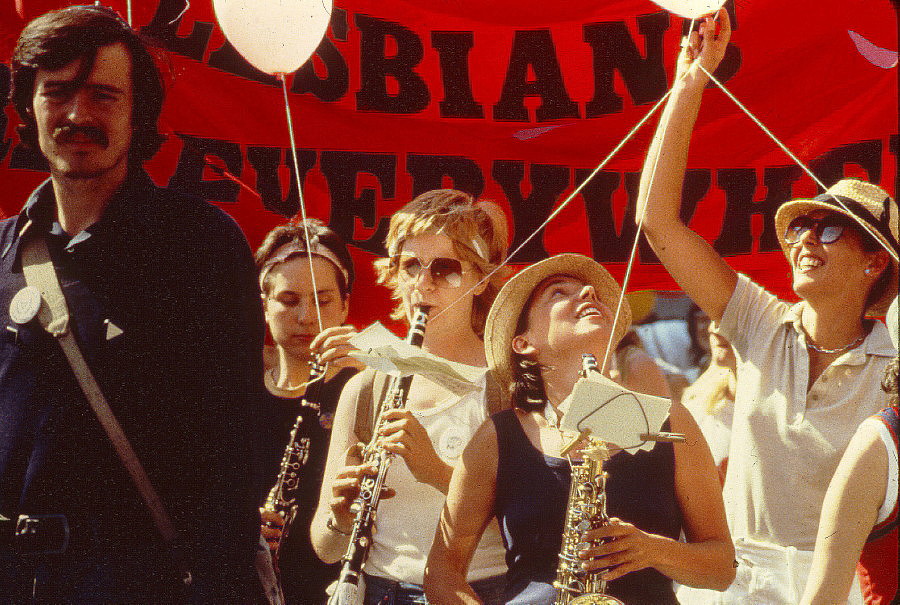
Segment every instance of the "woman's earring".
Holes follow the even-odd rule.
[[[866,268],[864,271],[864,272],[866,275],[870,275],[872,273],[872,269],[870,268]]]

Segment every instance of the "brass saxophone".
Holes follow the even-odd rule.
[[[582,538],[584,531],[606,525],[609,519],[606,510],[606,494],[605,487],[607,474],[603,469],[604,462],[610,457],[606,443],[587,434],[582,435],[586,442],[581,452],[581,460],[570,460],[571,470],[571,482],[556,579],[553,586],[559,590],[555,605],[625,605],[622,601],[605,593],[606,581],[597,574],[584,571],[581,567],[583,561],[577,554],[587,545]],[[582,376],[586,376],[590,371],[597,371],[597,362],[593,355],[585,354],[583,358]]]
[[[300,485],[301,471],[308,461],[310,450],[310,441],[308,437],[299,435],[303,417],[302,413],[297,418],[292,428],[283,456],[279,473],[275,485],[271,488],[264,505],[265,510],[282,514],[284,522],[277,546],[272,553],[276,556],[286,538],[298,509],[297,497]],[[301,399],[300,407],[307,407],[319,411],[320,392],[327,372],[327,364],[321,364],[316,356],[311,363],[310,376],[305,393]]]
[[[361,479],[359,495],[350,509],[356,514],[347,550],[342,559],[342,566],[335,591],[329,600],[327,605],[355,605],[361,601],[359,592],[362,569],[371,546],[373,529],[378,505],[385,486],[386,475],[393,457],[392,453],[377,445],[379,430],[385,423],[384,416],[386,411],[404,408],[412,379],[411,375],[392,379],[386,395],[380,406],[369,443],[365,447],[362,452],[363,462],[376,465],[377,470],[374,475],[367,475]],[[430,308],[426,306],[419,306],[406,339],[410,345],[421,347],[423,341]]]

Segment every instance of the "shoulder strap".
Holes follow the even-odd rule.
[[[170,545],[175,541],[176,533],[170,517],[106,399],[81,352],[73,333],[69,328],[69,313],[46,242],[42,236],[33,236],[25,242],[22,251],[23,274],[28,285],[41,291],[42,304],[38,316],[41,326],[58,340],[85,396],[112,444],[121,461],[145,503],[158,530],[165,542]],[[183,569],[183,580],[187,585],[191,583],[190,573]]]
[[[357,398],[355,426],[354,424],[355,434],[364,443],[371,441],[373,429],[378,409],[387,389],[390,376],[386,374],[367,368],[360,374],[362,382]]]
[[[368,443],[371,438],[371,428],[369,420],[373,389],[373,380],[375,376],[375,371],[368,368],[359,373],[359,379],[363,381],[357,394],[356,407],[356,414],[354,424],[354,432],[359,440],[364,443]]]
[[[509,407],[509,398],[505,393],[502,387],[491,372],[488,371],[486,383],[486,402],[488,414],[490,416]]]

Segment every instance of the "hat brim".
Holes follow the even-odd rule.
[[[607,270],[594,260],[581,254],[567,253],[553,256],[524,268],[506,282],[496,297],[488,314],[485,327],[485,350],[488,366],[496,378],[505,388],[509,388],[513,381],[512,365],[513,361],[512,341],[520,315],[535,288],[543,281],[552,275],[565,275],[575,277],[594,287],[600,301],[615,312],[621,292],[620,286]],[[614,343],[618,343],[630,327],[632,312],[626,300],[612,336]]]
[[[791,246],[785,241],[784,236],[788,226],[794,218],[819,210],[840,214],[847,217],[859,225],[866,233],[864,223],[860,218],[838,206],[813,199],[796,199],[784,203],[778,208],[775,218],[775,225],[780,245],[785,256],[789,259]],[[898,292],[898,263],[891,257],[887,269],[890,273],[888,286],[882,296],[871,304],[866,310],[866,315],[882,315]],[[883,235],[875,230],[874,236],[882,246],[888,249],[892,249],[892,243]]]

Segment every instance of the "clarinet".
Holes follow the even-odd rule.
[[[300,428],[303,421],[303,415],[299,414],[293,426],[283,456],[279,473],[275,485],[271,488],[264,505],[265,510],[281,514],[284,519],[283,528],[273,555],[276,556],[288,534],[299,505],[297,501],[302,469],[308,461],[310,450],[310,437],[300,436]],[[318,357],[314,357],[310,371],[310,378],[300,404],[301,408],[306,407],[319,411],[319,401],[328,366],[319,362]]]
[[[386,411],[404,408],[413,376],[394,377],[384,399],[381,403],[370,441],[364,448],[362,453],[364,462],[374,464],[377,469],[376,473],[362,478],[358,497],[351,507],[351,511],[356,515],[346,552],[342,559],[342,566],[337,585],[327,605],[354,605],[361,602],[359,591],[362,568],[371,547],[373,528],[388,469],[394,455],[377,445],[379,430],[385,422],[384,417]],[[422,347],[430,307],[419,306],[405,342],[417,347]]]

